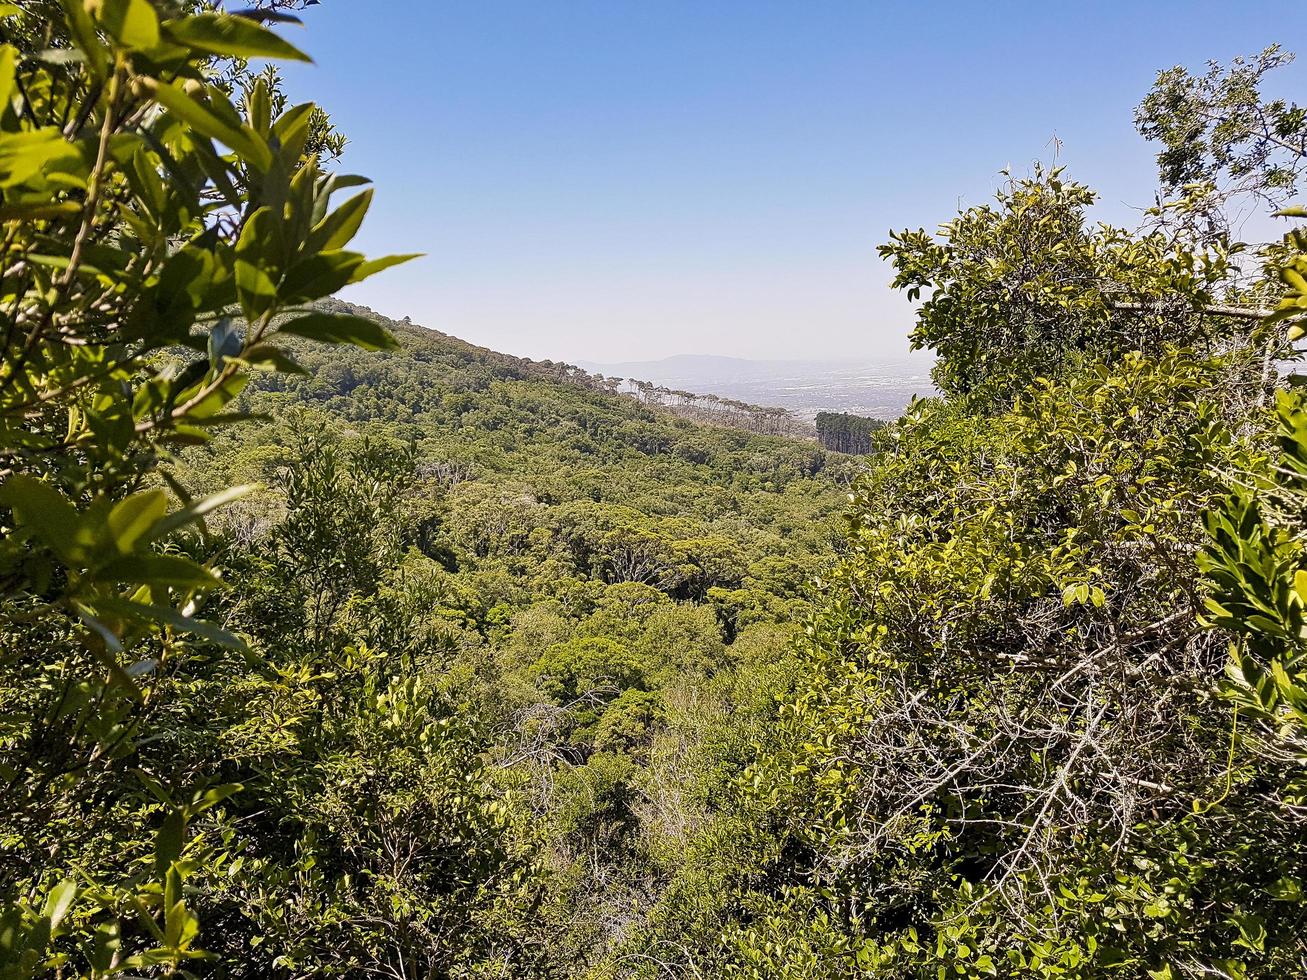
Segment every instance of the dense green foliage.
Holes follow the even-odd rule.
[[[229,975],[540,975],[604,954],[638,887],[673,859],[711,785],[707,775],[669,776],[694,749],[699,717],[726,716],[742,673],[780,657],[805,582],[829,548],[842,464],[814,445],[700,426],[608,391],[566,365],[531,364],[319,299],[380,267],[345,249],[368,207],[368,191],[331,210],[328,197],[358,181],[321,172],[313,154],[339,146],[317,109],[281,107],[273,75],[254,78],[225,56],[298,54],[255,21],[133,2],[1,10],[12,39],[1,60],[4,220],[3,508],[3,797],[0,812],[0,975],[220,972]],[[311,341],[353,342],[359,355]]]
[[[1257,274],[1229,257],[1254,250],[1224,238],[1212,216],[1245,194],[1264,201],[1280,195],[1307,160],[1288,130],[1303,119],[1297,106],[1259,103],[1256,83],[1277,61],[1270,53],[1251,76],[1241,63],[1195,82],[1181,68],[1164,73],[1138,115],[1146,132],[1178,107],[1175,92],[1206,93],[1209,112],[1193,132],[1220,141],[1196,150],[1212,179],[1156,213],[1138,234],[1087,224],[1091,193],[1052,171],[1007,184],[994,205],[969,209],[935,235],[906,231],[882,249],[898,268],[897,286],[926,295],[913,341],[936,350],[943,400],[919,404],[883,436],[873,470],[855,486],[846,554],[822,583],[823,597],[798,653],[798,678],[720,826],[735,839],[724,902],[670,893],[653,935],[679,948],[691,920],[712,939],[668,958],[686,972],[737,977],[1281,977],[1301,974],[1306,961],[1302,818],[1304,597],[1302,488],[1307,435],[1300,395],[1281,390],[1273,368],[1302,334],[1304,234],[1261,248]],[[1163,181],[1173,183],[1174,145],[1162,153]],[[1228,149],[1245,141],[1259,148],[1254,159]]]
[[[844,453],[865,454],[871,451],[873,444],[873,433],[884,427],[886,423],[882,421],[846,413],[819,412],[816,416],[815,421],[818,439],[825,448]]]
[[[754,704],[753,675],[782,657],[808,581],[831,547],[845,461],[810,445],[696,425],[618,395],[542,378],[543,367],[500,357],[418,328],[389,323],[403,350],[376,355],[295,346],[305,378],[270,376],[248,389],[241,406],[274,421],[248,423],[183,454],[172,473],[192,489],[254,481],[268,487],[214,516],[206,557],[229,585],[214,612],[265,661],[251,671],[244,655],[191,673],[208,691],[186,723],[191,760],[169,744],[168,768],[229,768],[247,789],[227,802],[225,847],[245,857],[250,886],[229,885],[223,935],[237,956],[251,935],[268,936],[266,971],[290,948],[302,968],[344,971],[408,960],[423,975],[492,968],[542,975],[604,956],[678,856],[728,758],[696,763],[702,738],[742,738],[726,721],[738,700]],[[415,721],[390,748],[360,731],[400,695]],[[371,797],[379,791],[401,800],[382,823]],[[452,783],[465,793],[460,810],[444,796],[420,797]],[[394,951],[384,937],[396,927],[415,931]],[[284,910],[307,904],[315,910],[287,921]],[[311,862],[316,878],[297,876],[298,862]],[[737,771],[748,742],[732,741]],[[421,724],[441,734],[428,749]],[[394,870],[396,847],[413,866]]]
[[[4,310],[0,411],[0,491],[6,511],[0,548],[0,665],[4,668],[0,813],[3,840],[0,969],[12,977],[64,968],[96,972],[153,968],[170,970],[199,957],[192,877],[226,857],[194,827],[241,787],[215,770],[187,771],[184,782],[160,783],[137,754],[151,736],[146,719],[178,708],[168,696],[174,666],[200,645],[244,649],[242,640],[197,616],[206,594],[221,584],[212,570],[186,556],[181,537],[238,490],[199,500],[178,489],[176,503],[144,481],[172,449],[236,419],[229,407],[254,368],[289,365],[274,339],[285,334],[383,347],[393,342],[375,322],[314,312],[306,305],[387,265],[347,249],[371,200],[367,190],[333,209],[333,193],[362,181],[325,174],[314,155],[335,145],[324,115],[310,104],[287,109],[272,75],[252,80],[236,58],[305,58],[259,19],[212,13],[203,6],[119,0],[87,3],[0,5],[0,94],[0,305]],[[184,365],[158,352],[177,345],[194,351]]]
[[[936,351],[940,397],[876,432],[847,416],[818,420],[828,446],[875,454],[863,462],[791,437],[783,413],[639,385],[495,353],[331,299],[337,289],[385,267],[349,250],[370,192],[333,204],[334,192],[361,182],[322,169],[343,144],[322,110],[284,105],[274,72],[252,75],[244,57],[303,57],[265,24],[286,19],[283,2],[241,18],[164,0],[0,4],[0,292],[5,350],[0,377],[0,976],[791,978],[1280,978],[1307,965],[1303,767],[1307,762],[1307,407],[1277,372],[1307,323],[1307,231],[1261,247],[1231,241],[1224,215],[1242,199],[1283,206],[1307,160],[1302,109],[1258,95],[1280,52],[1198,77],[1170,69],[1137,111],[1139,129],[1159,142],[1164,204],[1136,232],[1090,224],[1091,190],[1039,168],[933,233],[903,231],[882,249],[921,308],[914,342]]]
[[[939,239],[924,230],[898,232],[880,251],[897,270],[893,284],[915,299],[928,291],[912,335],[913,347],[933,349],[940,355],[933,373],[938,388],[948,396],[988,397],[1005,404],[1037,377],[1054,378],[1132,349],[1154,356],[1169,346],[1191,347],[1206,353],[1219,348],[1248,313],[1233,305],[1220,316],[1203,315],[1221,299],[1238,267],[1231,261],[1242,249],[1219,239],[1200,249],[1185,247],[1185,240],[1158,226],[1141,234],[1090,221],[1087,212],[1097,196],[1088,188],[1065,178],[1060,168],[1047,173],[1037,167],[1032,177],[1009,180],[996,197],[996,204],[969,208],[945,226]]]

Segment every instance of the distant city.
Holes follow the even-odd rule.
[[[937,394],[929,376],[933,358],[923,352],[875,361],[767,361],[705,355],[679,355],[660,360],[606,364],[580,361],[577,365],[592,373],[637,379],[701,394],[710,393],[755,404],[785,408],[797,417],[811,421],[820,412],[847,412],[887,421],[899,417],[915,395],[925,397]]]

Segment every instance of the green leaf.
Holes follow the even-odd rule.
[[[217,305],[226,305],[223,294],[230,296],[234,284],[213,253],[194,244],[189,244],[175,251],[165,262],[160,272],[158,284],[153,297],[148,297],[134,309],[132,321],[129,325],[131,336],[149,336],[152,341],[179,341],[188,336],[196,311],[211,307],[210,300],[218,300]]]
[[[2,44],[0,48],[0,114],[3,114],[5,108],[10,104],[15,88],[15,78],[17,55],[17,49],[10,44]]]
[[[73,201],[0,204],[0,221],[17,220],[37,220],[66,217],[81,214],[82,204]]]
[[[74,606],[81,621],[97,635],[111,653],[121,653],[123,649],[121,641],[115,632],[79,603],[75,603]],[[115,664],[109,664],[112,673]]]
[[[254,369],[268,371],[275,371],[292,374],[307,374],[306,370],[283,351],[273,345],[265,343],[259,343],[248,349],[239,359]]]
[[[156,836],[155,851],[155,871],[161,876],[166,875],[174,862],[179,859],[183,850],[186,826],[185,814],[180,810],[173,810],[165,818]]]
[[[124,599],[106,598],[96,600],[97,607],[121,617],[143,622],[154,622],[170,626],[176,631],[195,635],[221,646],[237,650],[246,650],[246,644],[240,638],[210,622],[185,616],[171,607],[139,603]]]
[[[249,377],[240,373],[231,375],[199,401],[192,405],[180,422],[193,424],[197,421],[215,416],[231,401],[240,394],[248,384]],[[193,395],[185,392],[183,404]],[[195,394],[204,387],[198,385]]]
[[[43,913],[49,924],[51,931],[57,928],[66,915],[78,893],[77,885],[72,879],[65,879],[51,889],[46,901]]]
[[[30,528],[38,538],[68,564],[76,564],[85,554],[83,543],[79,538],[80,518],[73,506],[50,484],[22,474],[18,474],[10,477],[0,489],[0,503],[12,510],[19,525]]]
[[[211,808],[244,789],[243,783],[229,783],[210,788],[199,794],[187,808],[189,813],[193,815],[201,813]]]
[[[223,583],[208,570],[193,561],[177,556],[144,554],[124,556],[113,560],[99,568],[95,576],[102,581],[124,581],[142,584],[166,586],[187,589],[218,587]]]
[[[356,269],[350,281],[351,284],[360,282],[386,269],[415,259],[424,257],[424,253],[410,253],[408,254],[395,254],[364,262]]]
[[[167,497],[163,490],[151,490],[134,494],[115,505],[107,517],[108,530],[117,549],[124,554],[128,553],[148,534],[151,529],[166,513]]]
[[[84,175],[89,169],[77,147],[65,140],[60,130],[55,127],[46,127],[41,129],[0,134],[0,189],[23,184],[41,175],[47,176],[53,172],[70,173],[75,170]]]
[[[157,540],[185,525],[199,521],[208,513],[247,494],[255,489],[254,485],[239,485],[191,503],[179,510],[166,516],[155,525],[150,536],[150,540]]]
[[[151,795],[166,807],[175,809],[176,805],[172,796],[158,779],[141,769],[137,768],[132,771]]]
[[[187,910],[184,899],[179,899],[167,906],[165,913],[165,932],[166,944],[173,950],[185,950],[199,932],[199,920]]]
[[[249,19],[226,14],[204,13],[168,22],[165,26],[165,31],[171,39],[193,49],[217,55],[244,59],[257,58],[281,59],[311,62],[309,57],[276,34]]]
[[[297,263],[288,270],[281,284],[280,297],[288,304],[300,304],[332,295],[351,282],[357,269],[364,261],[364,257],[356,252],[334,251],[314,255]]]
[[[295,163],[301,155],[308,136],[316,106],[312,103],[303,103],[285,111],[272,125],[272,138],[280,145],[279,156],[288,169],[293,169]]]
[[[276,304],[278,296],[277,280],[282,259],[282,239],[280,222],[270,208],[264,207],[254,212],[247,220],[236,245],[235,279],[238,296],[247,320],[255,321]]]
[[[327,343],[349,343],[368,350],[394,349],[399,346],[398,341],[375,321],[363,317],[344,314],[310,313],[279,325],[279,332],[292,334]]]
[[[271,166],[272,156],[267,144],[247,126],[234,126],[225,121],[210,109],[193,99],[178,86],[161,82],[141,75],[137,81],[150,92],[156,100],[172,114],[203,135],[225,144],[258,171],[265,171]]]
[[[158,18],[152,6],[145,0],[100,0],[99,21],[108,33],[124,46],[131,49],[146,50],[156,47],[160,39]]]
[[[105,974],[109,971],[121,947],[121,934],[119,922],[113,921],[101,925],[96,928],[90,962],[93,969]]]
[[[359,229],[373,198],[373,190],[370,188],[353,197],[327,216],[312,229],[308,247],[314,250],[334,250],[344,248],[353,238]]]
[[[299,17],[284,11],[272,9],[246,8],[246,9],[234,12],[233,16],[243,17],[261,23],[265,22],[290,23],[299,25],[303,23]],[[307,6],[315,4],[318,0],[308,0]]]
[[[251,126],[261,135],[266,136],[271,130],[271,101],[267,81],[263,78],[258,78],[252,87],[247,90],[245,100],[247,111]]]
[[[84,0],[59,0],[64,10],[70,34],[77,47],[87,55],[93,75],[102,79],[106,73],[108,62],[107,54],[99,39],[93,23],[87,10]]]

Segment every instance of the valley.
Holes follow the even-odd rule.
[[[926,22],[912,5],[389,3],[382,17],[315,0],[26,0],[0,4],[0,980],[1281,980],[1307,973],[1307,392],[1295,369],[1307,352],[1307,115],[1292,55],[1262,35],[1302,12],[1267,0],[1256,18],[1107,3],[1001,17],[964,8]],[[697,356],[599,365],[520,357],[384,313],[401,306],[532,351],[796,350],[795,360]],[[1051,140],[1052,162],[992,170],[1051,123],[1078,127],[1084,184]],[[903,356],[865,362],[893,319],[911,309]],[[1133,159],[1147,206],[1122,210],[1116,180]],[[803,350],[849,350],[838,364],[802,359]],[[389,176],[374,189],[357,161]]]

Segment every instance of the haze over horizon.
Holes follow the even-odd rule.
[[[1068,174],[1102,192],[1096,217],[1132,226],[1154,193],[1153,151],[1130,127],[1130,115],[1160,68],[1256,53],[1293,20],[1297,5],[1268,2],[1253,19],[1210,2],[1027,7],[1006,3],[958,8],[833,2],[820,7],[772,2],[636,6],[586,1],[568,4],[431,4],[394,0],[362,18],[357,5],[325,4],[311,12],[314,65],[289,70],[289,94],[321,100],[351,139],[343,166],[376,180],[378,197],[359,241],[370,253],[422,251],[427,257],[346,292],[343,297],[498,350],[539,359],[617,363],[696,353],[760,359],[881,361],[906,356],[912,306],[886,288],[891,273],[875,254],[890,229],[948,220],[957,208],[989,199],[1005,166],[1023,174],[1034,160],[1053,158],[1055,136]],[[1273,93],[1301,86],[1307,65],[1300,61],[1277,77]]]
[[[860,359],[850,355],[839,358],[786,360],[737,358],[733,356],[681,354],[655,360],[603,363],[581,360],[576,365],[593,373],[648,382],[673,390],[731,398],[751,404],[787,409],[797,419],[812,421],[822,412],[844,412],[886,421],[898,418],[914,398],[938,394],[929,375],[935,359],[930,352],[919,351],[906,355],[887,355],[879,359]]]

